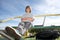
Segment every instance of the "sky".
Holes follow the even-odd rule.
[[[27,5],[31,6],[32,12],[33,15],[36,16],[34,15],[47,14],[60,14],[60,0],[0,0],[0,20],[5,20],[5,19],[17,16],[22,16],[25,12],[25,8]],[[50,16],[52,17],[48,16],[50,17],[46,17],[44,26],[56,25],[59,26],[60,24],[60,16]],[[19,22],[21,21],[19,17],[19,19],[17,18],[18,19],[11,20],[7,22],[1,23],[0,24],[0,29],[3,29],[7,26],[18,26]],[[43,21],[44,17],[35,18],[34,16],[35,19],[33,23],[33,25],[42,25],[43,23]]]

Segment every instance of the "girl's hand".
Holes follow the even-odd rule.
[[[27,19],[28,18],[22,18],[21,21],[25,22]]]
[[[35,20],[32,18],[26,17],[28,18],[22,18],[22,21],[30,20],[32,22]]]
[[[32,22],[35,20],[33,18],[29,18],[26,20],[30,20]]]

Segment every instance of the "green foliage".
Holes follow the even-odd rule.
[[[56,30],[60,31],[60,26],[37,26],[39,25],[33,27],[33,25],[29,30],[30,33],[37,33],[44,30]],[[16,29],[17,27],[18,26],[14,26],[12,27]]]

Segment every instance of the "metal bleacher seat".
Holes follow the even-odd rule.
[[[1,35],[9,40],[15,40],[13,38],[7,35],[4,31],[0,31],[0,35]]]

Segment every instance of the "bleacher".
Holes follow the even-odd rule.
[[[60,26],[46,26],[44,27],[39,25],[39,26],[34,26],[34,27],[32,27],[29,30],[30,33],[36,33],[43,30],[58,30],[60,32]],[[14,40],[13,38],[7,35],[4,31],[4,30],[0,30],[0,40]],[[32,38],[26,38],[25,40],[35,40],[35,37]],[[13,28],[17,28],[17,27],[13,27]],[[39,26],[40,26],[40,27]]]

